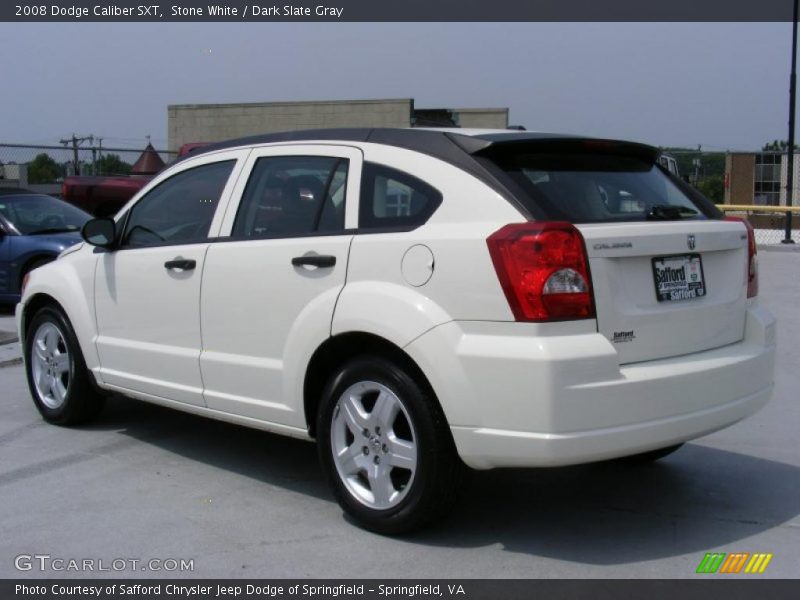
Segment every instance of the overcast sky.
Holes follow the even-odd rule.
[[[704,149],[756,149],[769,140],[786,138],[791,35],[791,23],[721,24],[293,24],[199,24],[177,23],[153,24],[1,24],[0,31],[0,142],[51,143],[73,132],[105,137],[104,146],[141,146],[149,133],[158,147],[166,147],[167,104],[381,98],[415,98],[417,108],[509,106],[511,122],[532,129],[631,139],[664,146],[703,144]]]

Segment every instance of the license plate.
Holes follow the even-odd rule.
[[[687,254],[674,256],[653,258],[652,262],[657,301],[661,302],[692,299],[705,296],[706,292],[700,254]]]

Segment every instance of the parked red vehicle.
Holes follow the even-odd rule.
[[[152,176],[72,176],[65,178],[62,188],[62,198],[69,203],[97,217],[112,216],[146,184],[152,179]]]
[[[91,176],[67,176],[62,185],[61,197],[67,202],[97,217],[112,216],[155,176],[166,165],[153,147],[149,143],[133,167],[130,175]],[[177,153],[179,158],[200,147],[208,144],[195,142],[184,144]]]

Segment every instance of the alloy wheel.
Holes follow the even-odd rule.
[[[56,409],[62,406],[68,393],[71,377],[70,360],[69,351],[63,333],[53,322],[45,322],[38,329],[34,335],[30,358],[33,381],[36,392],[41,402],[50,409]]]
[[[365,506],[378,510],[390,509],[398,505],[406,496],[411,488],[418,465],[418,451],[417,438],[409,414],[399,397],[385,385],[372,381],[361,381],[347,388],[340,396],[334,409],[331,426],[331,443],[333,458],[339,477],[352,496]]]

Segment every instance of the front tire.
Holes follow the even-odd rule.
[[[35,314],[28,327],[25,342],[25,367],[28,384],[34,403],[44,419],[51,423],[61,425],[74,425],[92,420],[104,406],[104,397],[95,386],[87,369],[76,337],[68,320],[61,310],[49,306],[41,309]]]
[[[400,534],[422,527],[443,516],[455,503],[465,469],[457,454],[446,420],[434,397],[403,368],[383,358],[361,357],[346,363],[330,380],[323,393],[322,404],[317,417],[318,447],[321,462],[328,475],[333,492],[342,509],[362,527],[382,534]]]

